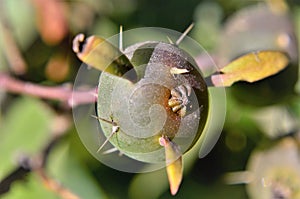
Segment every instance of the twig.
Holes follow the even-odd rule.
[[[8,192],[12,184],[17,181],[25,179],[29,173],[36,173],[40,177],[42,181],[44,186],[58,195],[63,199],[81,199],[77,195],[70,190],[61,185],[58,181],[49,177],[45,169],[49,155],[51,151],[61,139],[70,127],[71,125],[70,119],[68,115],[57,115],[52,122],[55,127],[50,130],[53,136],[49,142],[45,146],[40,153],[32,156],[33,157],[27,156],[22,156],[19,161],[19,166],[12,172],[5,177],[0,183],[0,195]],[[64,125],[60,124],[64,123]]]
[[[210,75],[215,72],[219,70],[220,68],[218,61],[219,61],[217,55],[215,54],[211,54],[201,53],[203,54],[199,54],[195,59],[196,62],[200,70],[206,75]]]
[[[19,163],[19,167],[17,168],[4,178],[0,181],[0,195],[8,192],[10,189],[11,184],[16,181],[23,180],[24,180],[27,175],[31,170],[30,166],[29,165],[29,159],[27,158],[22,158],[22,159]]]
[[[25,82],[12,77],[4,73],[0,73],[0,90],[5,90],[12,93],[32,95],[40,98],[57,100],[63,102],[64,102],[70,107],[74,107],[78,105],[83,104],[93,103],[96,101],[96,97],[95,93],[97,92],[96,88],[85,91],[73,91],[72,87],[62,86],[51,87],[49,86],[44,86],[28,82]]]
[[[17,168],[0,182],[0,195],[6,193],[10,190],[11,185],[16,181],[20,180],[24,180],[30,172],[35,172],[41,179],[45,187],[57,194],[62,198],[65,199],[80,199],[79,197],[66,188],[61,185],[60,183],[53,179],[48,176],[45,171],[45,164],[48,157],[49,153],[51,150],[60,139],[63,134],[60,134],[60,136],[54,136],[53,138],[45,148],[42,153],[35,157],[31,157],[25,156],[20,160],[19,167]]]
[[[45,186],[52,191],[56,193],[63,199],[80,199],[80,198],[69,190],[64,187],[58,182],[53,179],[49,178],[49,177],[45,172],[43,168],[41,168],[34,171],[41,177],[41,178]]]

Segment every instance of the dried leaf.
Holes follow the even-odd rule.
[[[211,77],[212,81],[215,86],[230,86],[234,83],[238,81],[242,81],[253,82],[260,80],[275,74],[284,69],[288,64],[289,60],[287,56],[283,53],[278,51],[258,51],[260,52],[255,52],[247,54],[239,58],[228,64],[228,65],[221,69],[222,74],[218,75],[214,75]]]
[[[85,37],[83,34],[79,34],[74,38],[73,43],[73,50],[77,55],[80,60],[89,65],[99,70],[104,71],[118,76],[122,76],[134,67],[132,65],[126,56],[115,46],[101,37],[91,36],[85,39]]]

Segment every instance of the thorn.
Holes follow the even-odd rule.
[[[101,120],[108,123],[112,125],[112,131],[111,133],[104,142],[99,148],[97,151],[97,153],[99,153],[103,147],[107,144],[109,140],[114,134],[118,132],[120,128],[113,120],[111,121],[107,120],[103,118],[97,117],[99,116],[92,115],[90,116],[98,120]]]
[[[174,75],[182,74],[187,73],[190,71],[186,69],[181,69],[176,67],[172,67],[170,70],[170,73]]]
[[[112,124],[113,126],[117,126],[117,124],[115,122],[107,120],[103,118],[93,115],[90,116],[98,120],[101,120],[108,123]]]
[[[174,44],[174,43],[168,35],[167,38],[170,44]]]
[[[99,153],[103,147],[107,144],[109,140],[113,135],[119,131],[119,126],[113,126],[112,128],[112,132],[111,133],[104,142],[99,148],[97,151],[97,153]]]
[[[118,151],[118,149],[116,148],[112,148],[110,149],[109,149],[103,152],[102,154],[104,155],[112,153]]]
[[[99,120],[99,117],[94,115],[91,115],[92,118]]]
[[[98,154],[101,150],[107,143],[112,136],[120,130],[120,128],[117,124],[117,123],[112,120],[113,121],[110,121],[106,119],[99,117],[95,115],[92,115],[90,116],[98,120],[101,120],[108,123],[112,125],[111,134],[110,134],[99,148],[97,151]],[[103,154],[112,153],[110,152],[105,151],[104,153],[103,151]],[[108,151],[111,150],[110,148]]]
[[[123,27],[121,24],[120,28],[119,39],[119,49],[122,53],[123,51]]]
[[[175,45],[178,46],[184,38],[191,30],[194,26],[194,23],[192,23],[183,33],[176,42]]]

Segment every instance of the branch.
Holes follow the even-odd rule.
[[[4,73],[0,73],[0,90],[4,90],[13,93],[30,95],[46,99],[58,100],[59,101],[64,102],[70,107],[74,107],[78,105],[83,104],[94,103],[96,100],[97,89],[96,88],[85,91],[73,91],[72,87],[66,86],[59,86],[53,87],[40,85],[22,81],[12,77]]]
[[[60,183],[53,179],[48,176],[43,168],[41,168],[36,170],[37,173],[41,178],[45,187],[57,194],[63,199],[81,199],[77,195],[68,189],[62,186]]]
[[[54,119],[51,131],[52,137],[50,141],[44,147],[40,153],[32,156],[22,156],[19,161],[19,166],[13,171],[7,175],[4,179],[0,180],[0,196],[8,192],[12,184],[17,181],[26,179],[27,175],[30,173],[36,173],[40,178],[44,186],[61,197],[63,199],[81,199],[69,189],[60,184],[58,181],[49,177],[45,169],[50,152],[63,137],[72,124],[70,119],[68,115],[57,115]]]

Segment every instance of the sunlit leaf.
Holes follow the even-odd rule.
[[[212,81],[215,86],[230,86],[234,83],[238,81],[242,81],[253,82],[260,80],[275,74],[284,69],[288,65],[289,61],[288,57],[284,53],[276,51],[258,51],[260,52],[255,52],[247,54],[233,61],[226,66],[220,70],[224,74],[218,75],[212,75]]]
[[[174,195],[177,193],[182,180],[182,172],[183,174],[182,168],[183,170],[182,163],[182,157],[179,157],[179,158],[169,165],[166,167],[170,186],[171,194]]]
[[[11,105],[9,110],[7,114],[0,122],[0,163],[0,180],[4,177],[17,166],[19,158],[23,155],[35,155],[39,153],[44,147],[50,138],[50,124],[52,115],[49,109],[37,99],[31,98],[22,98],[16,101]]]

